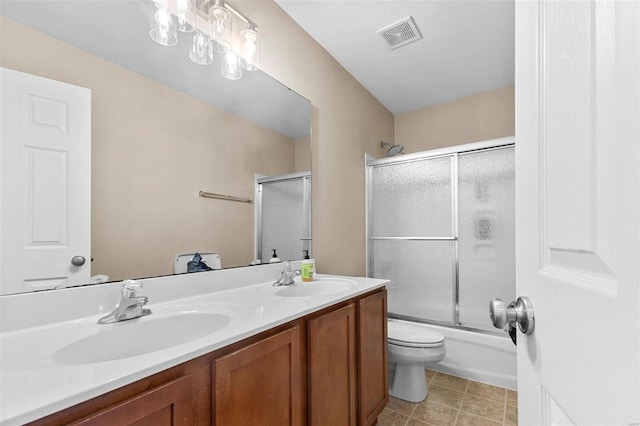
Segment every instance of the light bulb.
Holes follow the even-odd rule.
[[[246,41],[244,45],[244,49],[245,57],[247,63],[247,67],[249,67],[254,64],[254,57],[257,51],[257,49],[254,42],[250,41]]]
[[[225,78],[232,80],[236,80],[241,78],[242,74],[241,70],[239,66],[238,56],[232,51],[228,50],[225,55],[222,68],[221,73]]]
[[[160,31],[162,31],[166,34],[168,27],[170,23],[170,16],[169,11],[163,8],[158,8],[155,15],[156,23],[157,21],[159,28],[160,26]]]
[[[243,37],[244,41],[242,48],[242,61],[241,63],[242,67],[249,71],[254,71],[259,69],[259,35],[254,26],[240,32],[242,37]]]
[[[180,12],[185,12],[190,10],[191,8],[191,1],[189,0],[177,0],[176,5],[177,10]]]
[[[153,16],[152,27],[149,34],[153,40],[162,45],[167,46],[174,46],[177,42],[176,28],[172,17],[168,10],[163,7],[158,6]]]
[[[177,17],[178,23],[178,30],[182,32],[193,32],[195,28],[194,24],[196,19],[194,11],[192,9],[192,0],[177,0],[175,4],[175,12]]]

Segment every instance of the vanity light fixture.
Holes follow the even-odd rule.
[[[221,56],[221,74],[227,79],[236,80],[242,77],[242,70],[254,71],[259,69],[260,38],[256,24],[224,0],[149,0],[153,5],[153,15],[151,21],[150,35],[153,40],[164,46],[172,46],[177,44],[177,32],[194,33],[189,48],[189,58],[194,62],[201,65],[208,65],[213,62],[215,52]],[[234,20],[241,22],[239,34],[233,34]]]

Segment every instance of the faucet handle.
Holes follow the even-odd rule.
[[[291,262],[287,261],[285,261],[284,264],[284,271],[287,272],[291,272]]]
[[[128,279],[123,281],[122,296],[125,298],[132,298],[137,296],[137,292],[143,288],[143,284],[137,281]]]

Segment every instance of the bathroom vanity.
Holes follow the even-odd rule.
[[[199,295],[153,303],[163,292],[161,283],[144,282],[154,314],[138,319],[119,323],[118,340],[128,325],[158,336],[148,337],[150,346],[159,345],[154,339],[172,339],[172,323],[190,324],[194,339],[147,353],[133,342],[121,353],[112,356],[100,354],[103,343],[96,335],[107,336],[112,330],[95,328],[90,324],[97,316],[60,322],[69,332],[62,342],[44,341],[43,355],[35,356],[33,369],[27,373],[21,371],[29,361],[5,351],[6,344],[21,343],[23,351],[29,344],[21,340],[21,332],[30,333],[29,341],[39,337],[37,333],[52,334],[56,325],[3,333],[3,424],[20,424],[33,420],[34,425],[79,424],[220,425],[304,425],[372,425],[388,401],[386,314],[386,281],[362,278],[320,276],[318,281],[281,288],[273,287],[270,281],[230,288],[231,283],[220,284],[215,292],[203,293],[207,275],[216,281],[234,272],[230,269],[187,278],[203,281],[190,287]],[[219,329],[198,338],[197,331],[203,322],[214,323],[223,317]],[[35,407],[23,399],[22,408],[7,405],[21,401],[20,395],[10,396],[9,382],[14,381],[15,392],[43,407]],[[276,276],[278,266],[259,267],[266,276]],[[59,380],[59,389],[38,389],[38,380],[45,386]],[[144,328],[144,323],[155,324],[161,328]],[[16,383],[20,377],[33,383]],[[192,324],[182,318],[195,318]],[[95,347],[85,351],[84,344]],[[118,291],[114,284],[110,291]]]

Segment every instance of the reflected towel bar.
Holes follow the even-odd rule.
[[[199,191],[198,195],[201,197],[208,198],[218,199],[232,201],[247,203],[253,203],[253,200],[250,198],[244,198],[227,195],[207,192],[203,191]]]

